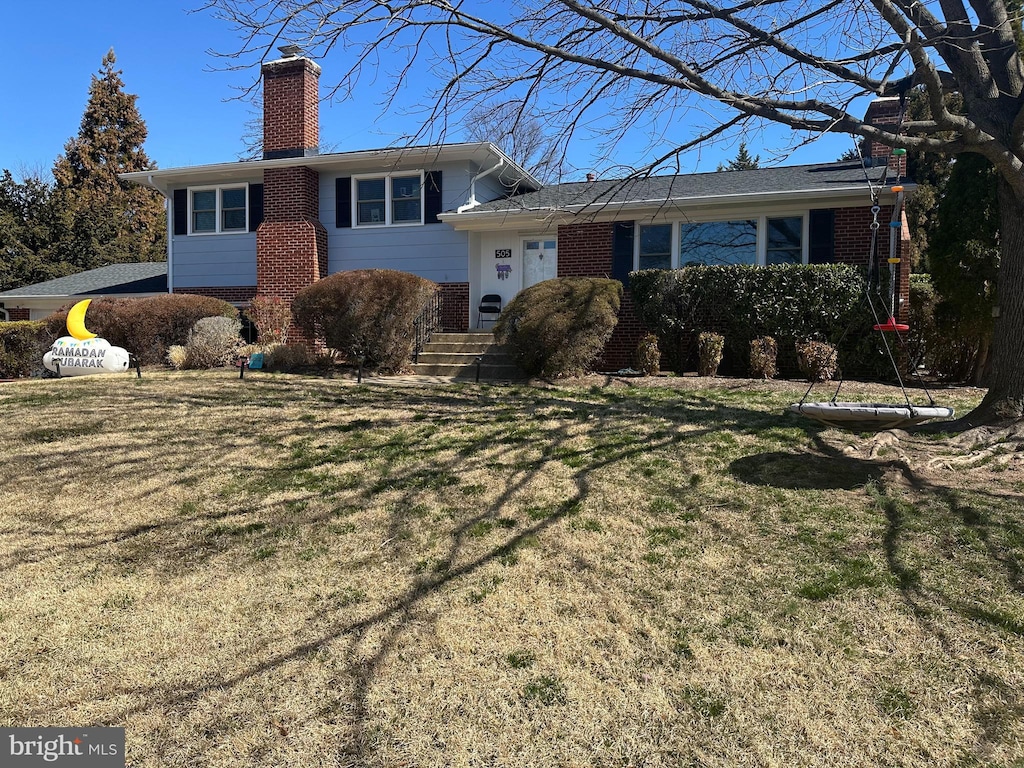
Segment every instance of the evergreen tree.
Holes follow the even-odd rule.
[[[28,174],[18,182],[8,170],[4,170],[0,178],[0,291],[6,290],[68,274],[69,268],[50,259],[51,245],[58,236],[60,220],[54,201],[53,185],[37,174]]]
[[[64,155],[57,158],[53,171],[56,185],[54,194],[64,219],[65,232],[55,249],[55,257],[74,266],[77,271],[115,263],[164,260],[166,256],[166,222],[162,198],[151,190],[118,179],[118,173],[155,168],[142,147],[148,133],[136,107],[137,96],[125,93],[120,70],[115,69],[116,58],[112,48],[103,59],[99,74],[92,77],[88,102],[77,136],[66,142]]]
[[[717,171],[751,170],[760,168],[760,156],[751,156],[748,150],[745,142],[740,142],[739,149],[737,155],[734,159],[729,161],[726,165],[718,165]]]

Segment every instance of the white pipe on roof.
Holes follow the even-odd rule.
[[[462,213],[480,204],[476,199],[475,194],[475,188],[477,180],[482,178],[496,171],[504,166],[505,162],[504,158],[500,158],[494,166],[477,174],[471,181],[470,195],[465,205],[458,207],[455,213]]]

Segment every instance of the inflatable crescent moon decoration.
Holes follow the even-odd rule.
[[[88,299],[77,303],[69,312],[66,324],[69,335],[57,339],[43,357],[44,367],[60,376],[73,376],[100,373],[114,373],[128,371],[131,362],[129,353],[123,348],[110,345],[107,341],[88,331],[85,325],[85,313],[92,300]]]
[[[69,312],[66,322],[66,326],[69,334],[74,338],[81,341],[96,338],[96,334],[89,332],[85,325],[85,314],[91,302],[91,299],[86,299],[75,304]]]

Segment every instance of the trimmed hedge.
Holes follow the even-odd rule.
[[[778,369],[783,376],[797,376],[796,341],[819,340],[839,345],[841,366],[845,374],[889,378],[893,375],[888,359],[879,354],[880,343],[872,327],[874,322],[864,298],[864,273],[852,265],[783,265],[763,267],[743,266],[693,266],[675,270],[647,270],[630,273],[630,282],[640,319],[660,337],[677,370],[692,369],[696,334],[710,330],[725,335],[724,372],[743,375],[749,370],[751,341],[768,335],[779,341]]]
[[[87,326],[90,331],[105,339],[113,345],[122,347],[135,354],[144,365],[159,365],[165,363],[168,350],[172,345],[185,345],[191,330],[201,318],[221,316],[237,318],[237,311],[230,303],[210,297],[184,294],[167,294],[157,296],[133,299],[99,299],[92,302],[87,313]],[[51,315],[44,320],[53,339],[66,335],[67,309]]]
[[[337,350],[351,363],[356,363],[362,356],[364,368],[385,373],[399,372],[408,365],[414,345],[414,321],[429,304],[438,289],[435,283],[412,274],[393,270],[354,270],[331,275],[301,290],[292,302],[292,311],[298,326],[311,338],[322,338],[330,348]]]
[[[617,323],[622,294],[622,283],[612,279],[576,277],[547,280],[521,291],[503,310],[493,332],[497,341],[510,347],[512,355],[523,371],[531,375],[554,379],[586,373],[601,354]]]
[[[45,321],[13,321],[0,323],[0,378],[18,378],[41,374],[43,369],[42,358],[52,342]]]

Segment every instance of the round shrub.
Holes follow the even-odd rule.
[[[750,374],[752,378],[772,379],[777,375],[777,366],[778,344],[774,338],[767,336],[750,341]]]
[[[185,363],[186,367],[196,369],[220,367],[230,364],[237,355],[242,343],[240,336],[241,323],[237,318],[217,317],[206,317],[196,322],[185,345],[186,354]]]
[[[399,372],[408,365],[415,341],[414,321],[433,299],[438,289],[435,283],[412,274],[391,270],[356,270],[333,274],[301,290],[292,302],[292,311],[298,326],[311,337],[324,339],[327,346],[338,351],[352,364],[362,359],[365,368],[383,373]]]
[[[493,332],[498,343],[507,345],[520,368],[529,375],[555,378],[579,375],[587,372],[602,352],[615,327],[622,294],[622,283],[612,279],[578,277],[547,280],[524,289],[504,308]]]
[[[796,347],[797,359],[799,370],[809,382],[824,382],[833,380],[838,369],[838,356],[836,348],[832,345],[824,342],[815,341],[797,342]]]
[[[0,378],[13,378],[43,375],[42,357],[53,340],[44,321],[10,321],[0,323]]]
[[[657,336],[652,333],[646,333],[641,338],[638,344],[636,352],[636,361],[637,369],[649,376],[656,375],[660,372],[660,364],[661,354]]]
[[[722,360],[725,343],[725,338],[720,334],[712,332],[701,332],[698,337],[698,355],[699,359],[698,370],[698,375],[712,377],[716,375]]]

